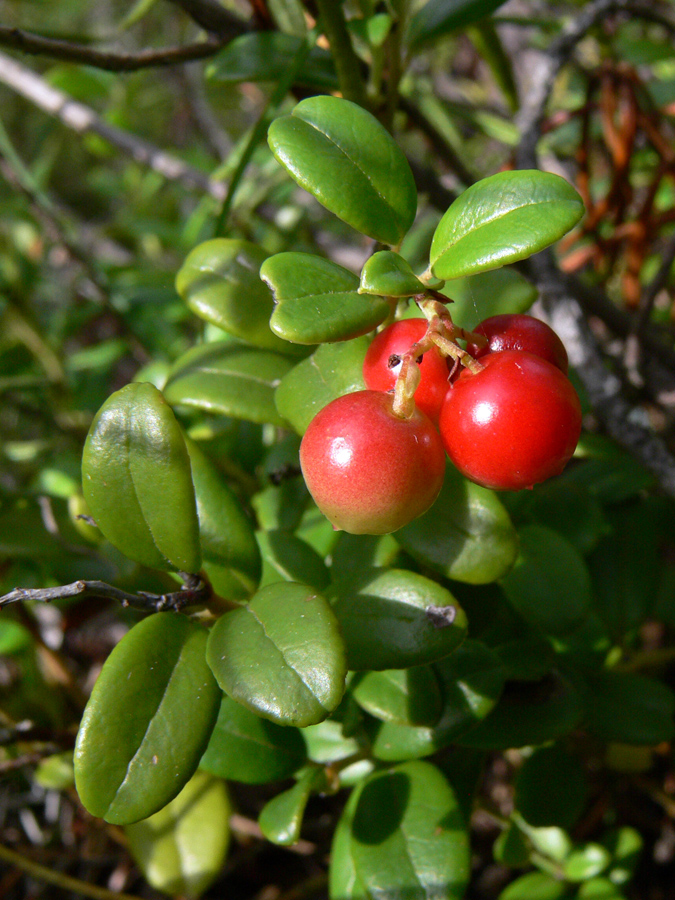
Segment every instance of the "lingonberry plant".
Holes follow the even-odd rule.
[[[410,263],[405,242],[415,220],[418,194],[405,156],[378,119],[350,101],[322,95],[304,100],[269,127],[269,145],[282,167],[323,206],[374,244],[360,274],[318,255],[287,250],[273,254],[247,239],[215,238],[193,248],[177,275],[176,289],[191,310],[225,335],[190,348],[156,384],[140,379],[109,396],[91,424],[81,463],[88,526],[131,561],[177,581],[175,590],[131,593],[98,581],[10,594],[5,600],[104,596],[152,612],[135,623],[109,655],[86,705],[74,751],[74,783],[89,813],[124,828],[131,850],[151,884],[168,893],[199,897],[223,865],[230,815],[225,781],[265,784],[295,779],[268,794],[257,819],[261,833],[280,846],[298,842],[309,797],[345,793],[332,839],[328,883],[331,900],[459,899],[470,880],[469,816],[482,770],[496,751],[521,748],[515,792],[503,809],[487,809],[500,831],[494,857],[515,874],[501,898],[620,896],[610,891],[628,878],[640,844],[634,830],[605,823],[597,842],[572,829],[584,806],[587,787],[574,735],[625,764],[673,736],[673,693],[654,679],[612,668],[611,648],[642,621],[632,593],[621,628],[612,612],[617,593],[595,574],[619,571],[624,557],[603,542],[607,517],[602,504],[623,489],[608,474],[592,504],[576,502],[585,467],[565,467],[579,441],[582,408],[566,372],[564,349],[549,328],[530,319],[490,317],[474,328],[452,309],[454,292],[479,284],[500,305],[493,273],[554,243],[581,219],[584,204],[566,179],[536,170],[506,171],[477,182],[454,201],[437,224],[423,266]],[[534,299],[525,279],[513,271],[504,314],[524,313]],[[615,524],[632,554],[635,523],[629,515]],[[594,882],[587,893],[575,895],[580,882]]]

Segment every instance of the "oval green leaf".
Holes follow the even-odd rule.
[[[193,573],[198,572],[201,564],[197,510],[188,454],[182,432],[171,409],[160,392],[151,384],[133,382],[108,398],[93,420],[84,447],[82,463],[83,491],[86,502],[100,530],[113,545],[131,559],[153,568],[170,569]]]
[[[74,759],[76,786],[82,803],[90,813],[114,824],[127,824],[149,817],[175,798],[195,771],[208,741],[218,714],[220,691],[205,661],[207,631],[183,616],[167,612],[152,615],[138,623],[113,650],[101,671],[83,715],[77,739]]]
[[[443,216],[433,237],[430,256],[432,273],[437,277],[448,280],[496,268],[525,258],[547,247],[568,232],[584,215],[584,204],[577,192],[563,177],[535,170],[501,172],[475,183],[457,198]]]
[[[555,672],[538,682],[510,682],[493,711],[473,729],[459,736],[457,741],[460,745],[485,750],[498,750],[543,744],[568,734],[579,724],[584,711],[581,699],[570,681]]]
[[[430,666],[416,666],[412,668],[381,671],[371,671],[355,677],[350,686],[351,692],[357,702],[366,712],[383,721],[389,721],[404,725],[419,726],[433,726],[438,722],[443,706],[443,701],[437,677]]]
[[[502,585],[510,602],[528,623],[548,634],[555,635],[566,635],[582,623],[590,610],[592,599],[591,581],[584,559],[566,539],[556,532],[543,526],[531,525],[520,529],[520,552],[514,567],[502,580]]]
[[[398,254],[391,251],[379,251],[371,256],[363,267],[360,278],[359,293],[404,298],[426,291],[425,285],[417,278],[408,262]]]
[[[206,76],[215,81],[229,83],[272,81],[277,82],[284,76],[302,48],[303,40],[298,36],[277,31],[261,31],[242,35],[231,41],[206,67]],[[329,90],[337,89],[338,83],[331,55],[324,49],[314,46],[310,51],[298,75],[298,83]]]
[[[310,796],[316,785],[321,782],[325,788],[325,776],[322,770],[314,768],[308,768],[298,779],[293,787],[279,794],[266,803],[261,812],[258,821],[262,832],[267,839],[276,844],[283,846],[289,846],[297,842],[300,836],[300,830],[306,806]]]
[[[176,289],[193,313],[252,346],[284,353],[297,353],[297,348],[275,335],[268,325],[274,306],[271,293],[259,276],[260,267],[269,254],[258,245],[239,239],[216,238],[198,245],[189,253],[176,277]]]
[[[346,648],[348,668],[352,670],[384,670],[426,664],[445,657],[460,645],[466,634],[467,622],[464,612],[450,592],[432,580],[412,572],[374,567],[337,581],[325,591],[339,622]]]
[[[508,885],[500,894],[498,900],[561,900],[568,895],[568,887],[565,882],[555,878],[551,875],[541,872],[531,872],[519,877]]]
[[[268,140],[274,155],[294,179],[326,208],[355,229],[384,244],[398,245],[411,226],[416,213],[417,195],[413,176],[405,156],[386,129],[368,112],[361,107],[344,99],[327,96],[319,96],[305,99],[295,107],[291,115],[276,119],[269,128]]]
[[[166,400],[173,405],[187,409],[228,416],[262,424],[269,423],[281,426],[285,424],[274,405],[274,393],[281,380],[294,365],[288,358],[274,352],[246,347],[230,341],[221,341],[198,346],[185,353],[170,370],[165,389]]]
[[[275,334],[287,341],[304,344],[344,341],[371,331],[385,319],[390,310],[388,303],[379,297],[358,294],[359,281],[356,275],[335,263],[312,254],[293,252],[283,252],[267,259],[260,268],[260,275],[273,291],[276,306],[270,320],[270,327]]]
[[[403,548],[418,561],[445,577],[472,584],[486,584],[504,576],[514,563],[518,550],[518,538],[507,512],[494,492],[465,480],[452,466],[448,466],[443,486],[437,500],[427,513],[396,532],[395,537]]]
[[[437,768],[426,762],[412,761],[369,776],[360,792],[353,818],[351,849],[356,872],[372,898],[404,897],[408,900],[425,900],[431,896],[440,900],[457,900],[464,896],[470,873],[470,860],[468,836],[464,819],[451,786]]]
[[[201,772],[197,772],[173,801],[152,816],[138,823],[126,826],[125,831],[131,853],[149,884],[157,890],[172,896],[180,895],[188,900],[197,900],[215,880],[220,873],[226,858],[230,837],[229,819],[230,805],[225,783]]]
[[[306,748],[301,732],[295,728],[283,727],[260,717],[224,694],[221,701],[219,714],[208,745],[200,762],[200,768],[223,779],[251,784],[262,784],[287,778],[294,774],[306,761]]]
[[[279,723],[301,727],[322,721],[337,707],[344,691],[346,672],[344,650],[337,621],[330,607],[322,597],[305,585],[282,582],[262,588],[246,606],[223,615],[212,629],[208,643],[207,660],[222,690],[252,711]]]
[[[331,401],[344,394],[366,389],[362,371],[363,363],[369,342],[365,336],[342,343],[321,345],[309,358],[296,365],[282,380],[276,392],[275,399],[279,414],[290,423],[299,434],[303,434],[314,416]]]
[[[262,554],[263,566],[261,587],[281,582],[301,582],[307,584],[319,591],[323,590],[328,584],[330,580],[328,569],[319,554],[306,542],[292,533],[282,530],[258,532],[256,536]]]
[[[414,49],[424,44],[435,41],[457,30],[463,29],[479,21],[493,12],[506,1],[504,0],[428,0],[411,19],[407,41]]]
[[[261,574],[261,558],[250,519],[216,467],[207,457],[196,443],[188,439],[186,442],[190,458],[193,482],[196,496],[202,554],[205,564],[217,567],[220,583],[224,582],[225,572],[229,573],[228,588],[228,598],[238,600],[248,598],[257,587]]]

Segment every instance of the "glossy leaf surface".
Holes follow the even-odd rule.
[[[149,383],[128,384],[109,397],[93,420],[83,451],[82,468],[84,498],[98,526],[109,541],[131,559],[153,568],[197,572],[201,564],[197,512],[189,459],[182,432],[171,409],[160,392]]]
[[[437,768],[426,762],[412,761],[370,776],[360,792],[353,819],[351,848],[356,872],[372,897],[414,900],[431,897],[459,900],[464,894],[470,872],[468,834],[456,798],[449,783]]]
[[[303,40],[298,36],[277,31],[262,31],[242,35],[231,41],[207,66],[206,76],[215,81],[230,83],[272,81],[276,82],[284,75],[302,47]],[[331,90],[337,89],[337,78],[330,53],[320,47],[312,47],[299,73],[298,79],[300,83]]]
[[[411,19],[408,37],[409,44],[413,47],[418,47],[423,44],[435,41],[454,31],[466,28],[495,11],[506,0],[428,0]]]
[[[225,784],[202,772],[197,772],[173,801],[154,815],[135,824],[126,826],[125,831],[131,853],[149,884],[156,889],[172,896],[179,895],[192,900],[200,897],[220,873],[226,857],[230,836],[229,819],[231,810]]]
[[[259,276],[260,267],[268,256],[267,252],[255,244],[239,239],[216,238],[200,244],[189,253],[176,277],[176,289],[191,310],[200,317],[253,346],[288,353],[298,350],[274,334],[268,325],[274,306],[270,291]]]
[[[228,599],[245,599],[256,589],[261,573],[261,558],[250,519],[216,467],[207,457],[196,443],[188,439],[186,443],[190,458],[193,483],[196,496],[202,554],[204,562],[218,567],[219,579],[222,583],[226,569],[230,574]]]
[[[538,525],[530,525],[520,530],[520,553],[514,566],[502,581],[505,593],[516,610],[531,624],[548,634],[563,635],[570,632],[584,620],[591,606],[591,582],[584,560],[575,548],[555,531]]]
[[[518,549],[517,534],[506,511],[494,492],[464,480],[452,466],[448,466],[444,483],[438,498],[429,511],[397,532],[395,536],[402,547],[416,559],[436,572],[448,578],[473,584],[489,583],[505,575],[514,563]]]
[[[442,218],[433,237],[430,256],[432,273],[438,278],[452,279],[496,268],[525,258],[543,249],[567,233],[584,215],[584,204],[576,191],[563,177],[535,170],[520,170],[498,173],[474,184],[457,198]]]
[[[373,254],[366,262],[363,267],[360,278],[359,293],[381,295],[393,297],[406,297],[423,292],[425,288],[424,284],[417,278],[408,262],[398,254],[391,251],[380,251]]]
[[[325,591],[339,622],[346,648],[348,669],[353,670],[382,670],[407,667],[432,662],[450,654],[464,639],[467,626],[465,614],[448,590],[425,577],[406,570],[370,569],[337,581]]]
[[[357,873],[352,852],[352,837],[353,817],[363,784],[361,782],[351,793],[333,834],[330,857],[329,878],[328,887],[330,900],[364,900],[369,895]]]
[[[223,695],[217,720],[207,747],[200,763],[200,768],[223,779],[251,784],[261,784],[288,778],[302,766],[306,759],[306,750],[301,732],[294,728],[283,727],[259,716],[227,696]]]
[[[389,305],[379,297],[358,294],[359,278],[338,264],[312,254],[292,252],[284,252],[271,257],[262,264],[260,274],[273,292],[276,305],[269,324],[274,333],[285,340],[303,344],[312,344],[347,340],[372,330],[385,319],[389,311]]]
[[[299,434],[303,434],[316,413],[334,399],[344,394],[366,389],[362,371],[363,363],[369,342],[365,336],[342,343],[321,345],[309,358],[297,364],[281,381],[276,391],[275,400],[279,414],[290,423]]]
[[[546,873],[540,872],[531,872],[517,878],[504,889],[499,896],[499,900],[561,900],[568,894],[567,885],[563,882]]]
[[[120,642],[107,659],[86,706],[78,734],[74,758],[76,785],[81,801],[90,813],[115,824],[127,824],[150,816],[172,800],[191,777],[207,744],[218,713],[221,693],[205,661],[207,632],[182,615],[166,612],[151,615],[138,623]]]
[[[276,119],[269,128],[268,140],[275,157],[298,183],[330,211],[357,230],[385,244],[394,245],[398,244],[412,224],[416,213],[417,195],[411,170],[404,155],[385,128],[366,110],[346,100],[328,96],[305,99],[295,107],[291,115]]]
[[[274,404],[274,393],[281,380],[294,365],[287,357],[270,351],[246,347],[229,341],[224,341],[197,346],[183,355],[171,369],[165,388],[167,402],[182,408],[244,419],[252,422],[285,425]]]
[[[258,820],[261,830],[267,839],[276,844],[283,846],[290,846],[298,841],[306,804],[316,783],[325,780],[322,770],[309,768],[302,773],[293,787],[277,795],[265,804],[261,812]]]
[[[443,700],[437,678],[431,666],[416,666],[412,668],[381,671],[372,671],[356,677],[350,684],[352,694],[361,707],[370,714],[384,721],[390,721],[405,725],[420,726],[434,726],[439,719],[443,706]]]
[[[286,725],[307,726],[320,721],[336,708],[343,694],[346,671],[343,645],[335,615],[324,599],[310,588],[300,584],[282,582],[262,588],[246,606],[223,615],[213,628],[209,637],[207,659],[221,688],[234,699],[260,715]]]

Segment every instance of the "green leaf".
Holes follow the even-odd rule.
[[[261,267],[260,274],[273,292],[276,305],[270,321],[271,330],[283,340],[304,344],[344,341],[371,331],[385,319],[390,310],[388,303],[379,297],[358,294],[359,281],[356,275],[335,263],[312,254],[285,251],[267,259]]]
[[[221,584],[226,570],[230,574],[228,598],[238,600],[248,598],[257,586],[261,573],[261,558],[251,522],[221,474],[196,443],[188,439],[187,443],[197,504],[202,554],[204,562],[217,567]]]
[[[510,602],[526,621],[547,634],[556,635],[567,635],[583,622],[591,608],[592,594],[590,578],[584,559],[568,541],[555,531],[539,525],[531,525],[520,529],[520,552],[514,567],[502,580],[502,585]]]
[[[496,268],[525,258],[547,247],[568,232],[584,215],[584,204],[576,191],[563,177],[534,170],[501,172],[475,183],[457,198],[443,216],[433,237],[431,249],[431,271],[436,277],[448,280]]]
[[[558,825],[566,829],[571,829],[584,808],[587,790],[584,768],[579,759],[568,754],[562,745],[557,744],[538,748],[525,759],[516,777],[515,806],[528,823],[535,827]]]
[[[495,861],[509,867],[521,868],[526,867],[529,861],[530,850],[522,833],[513,822],[510,822],[497,838],[493,846],[493,853]]]
[[[434,581],[412,572],[402,570],[374,568],[337,581],[326,590],[326,595],[339,622],[346,648],[348,669],[353,670],[382,670],[408,667],[432,662],[450,654],[464,639],[467,626],[465,614],[450,592]]]
[[[269,128],[268,138],[273,154],[295,180],[326,208],[355,229],[384,244],[398,245],[414,221],[417,197],[413,176],[406,158],[387,131],[370,113],[350,101],[329,96],[319,96],[305,99],[295,107],[291,115],[276,119]]]
[[[197,511],[189,459],[183,435],[171,409],[160,392],[149,383],[128,385],[108,398],[93,420],[83,451],[82,469],[84,497],[98,526],[109,541],[129,558],[153,568],[198,572],[201,565]]]
[[[297,353],[298,348],[281,339],[270,330],[269,323],[274,307],[271,293],[259,276],[260,267],[269,254],[256,244],[236,239],[216,238],[198,245],[188,255],[176,277],[176,289],[192,312],[237,338],[253,346],[285,353]]]
[[[517,812],[512,812],[512,819],[527,837],[537,852],[558,863],[562,863],[569,855],[573,848],[573,843],[569,834],[562,828],[555,826],[535,828],[526,823]]]
[[[579,888],[577,895],[578,900],[625,900],[625,896],[617,886],[609,878],[603,877],[596,877],[584,882]]]
[[[561,900],[567,895],[567,885],[562,881],[554,878],[550,875],[542,872],[531,872],[519,877],[508,885],[500,894],[498,900]]]
[[[382,772],[375,773],[368,778],[359,794],[353,818],[351,849],[356,872],[372,898],[404,898],[414,900],[431,897],[458,900],[463,897],[470,873],[469,847],[467,830],[453,790],[439,770],[428,762],[412,761]]]
[[[329,868],[329,879],[328,886],[330,900],[365,900],[369,896],[367,891],[356,871],[352,851],[352,837],[353,817],[363,785],[362,781],[351,793],[334,832],[331,848]]]
[[[396,761],[427,756],[446,747],[460,736],[472,729],[491,712],[500,696],[504,681],[504,675],[497,656],[485,646],[475,640],[466,640],[462,646],[434,666],[440,681],[444,704],[440,720],[432,727],[412,727],[389,722],[378,724],[371,741],[373,754],[376,758],[389,761]]]
[[[244,82],[279,81],[296,58],[303,44],[301,37],[276,31],[263,31],[241,35],[230,42],[207,66],[206,75],[209,79],[230,84]],[[334,91],[339,85],[330,53],[320,47],[312,47],[298,75],[298,83]]]
[[[494,12],[506,0],[428,0],[412,18],[409,29],[408,42],[412,48],[417,48],[421,45],[437,40],[457,30],[462,30]]]
[[[344,691],[346,671],[343,646],[337,621],[330,607],[322,597],[305,585],[282,582],[262,588],[246,606],[223,615],[211,630],[207,652],[207,660],[221,688],[253,712],[283,724],[303,727],[321,721],[337,707]]]
[[[261,812],[258,821],[262,832],[267,839],[276,844],[283,846],[288,846],[297,842],[300,835],[300,830],[307,802],[317,783],[322,782],[325,786],[325,776],[322,770],[314,768],[308,768],[298,779],[293,787],[279,794],[265,804]]]
[[[472,26],[469,31],[469,38],[489,67],[495,81],[512,112],[517,112],[519,105],[517,86],[511,60],[502,43],[496,28],[492,20],[486,18]]]
[[[33,641],[32,637],[28,629],[19,623],[6,617],[0,620],[0,655],[10,655],[20,653],[30,647]]]
[[[426,290],[425,285],[417,278],[408,262],[398,254],[391,251],[379,251],[371,256],[364,265],[360,277],[359,293],[403,298],[422,293]]]
[[[512,682],[508,684],[499,702],[488,716],[472,730],[459,736],[457,741],[460,745],[485,750],[497,750],[542,744],[567,734],[579,724],[584,712],[581,699],[569,680],[555,672],[538,682]]]
[[[302,582],[320,591],[328,585],[330,578],[328,570],[322,559],[315,550],[299,537],[283,530],[260,532],[256,535],[263,559],[263,570],[260,587],[281,582]]]
[[[473,584],[489,583],[505,575],[514,563],[518,550],[518,537],[506,511],[494,492],[464,480],[452,466],[448,466],[443,486],[437,500],[428,512],[394,534],[399,543],[410,555],[435,572],[448,578]]]
[[[454,301],[449,308],[453,323],[468,330],[472,330],[482,321],[495,315],[524,313],[528,311],[537,297],[537,289],[521,274],[513,268],[502,268],[458,279],[445,286],[442,292]]]
[[[353,535],[347,532],[339,532],[337,540],[332,550],[331,575],[336,580],[350,576],[357,576],[365,568],[379,567],[384,568],[394,566],[396,559],[401,553],[400,547],[393,534],[379,535]]]
[[[281,426],[285,424],[274,405],[274,393],[281,380],[293,366],[292,361],[278,353],[246,347],[233,342],[223,341],[194,347],[182,356],[170,370],[165,389],[167,402],[182,408],[227,416],[258,423],[269,423]]]
[[[563,865],[563,874],[566,879],[573,882],[582,882],[595,877],[604,871],[611,861],[611,856],[605,848],[597,843],[589,842],[573,849]]]
[[[433,726],[438,722],[443,706],[443,701],[437,677],[430,666],[416,666],[412,668],[376,672],[372,671],[358,676],[351,682],[350,689],[355,699],[364,710],[380,720],[415,726]]]
[[[95,685],[83,715],[78,734],[74,758],[76,785],[82,803],[90,813],[114,824],[127,824],[150,816],[167,804],[179,793],[196,769],[210,736],[218,713],[220,693],[205,660],[207,632],[182,615],[166,612],[149,616],[134,626],[110,654]]]
[[[298,729],[280,726],[257,715],[227,696],[223,694],[217,721],[206,749],[200,763],[200,768],[223,779],[251,784],[262,784],[289,778],[306,762],[306,750],[302,735]]]
[[[586,721],[589,731],[602,740],[628,744],[653,746],[672,739],[675,732],[673,717],[675,710],[675,695],[664,683],[648,677],[632,673],[620,673],[609,670],[586,668],[577,684],[582,693],[586,709]]]
[[[42,788],[60,791],[69,790],[74,784],[73,755],[72,750],[44,757],[38,764],[33,777],[36,783]]]
[[[335,761],[342,760],[359,752],[359,743],[355,738],[345,736],[342,723],[333,719],[327,719],[319,724],[302,729],[302,736],[306,744],[308,757],[314,762],[322,764],[331,763]]]
[[[609,876],[614,884],[625,884],[633,878],[641,856],[644,844],[642,836],[635,828],[624,826],[610,831],[602,838],[602,843],[610,852],[612,860]]]
[[[369,342],[365,336],[343,343],[322,345],[307,359],[296,365],[281,381],[276,391],[275,400],[279,414],[290,423],[299,434],[303,434],[314,416],[331,401],[344,394],[367,389],[362,375],[363,363]]]
[[[125,831],[131,853],[149,884],[156,889],[172,896],[180,895],[191,900],[197,900],[218,877],[225,861],[230,839],[229,819],[231,810],[225,784],[201,772],[197,772],[173,801],[152,816],[135,824],[127,825]]]

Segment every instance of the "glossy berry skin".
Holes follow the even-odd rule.
[[[401,365],[401,358],[412,345],[423,338],[427,330],[427,319],[412,318],[397,321],[388,326],[376,335],[366,354],[363,367],[363,374],[366,385],[370,390],[383,391],[393,390]],[[420,382],[414,394],[415,403],[419,410],[437,422],[445,395],[447,391],[449,374],[445,359],[435,346],[423,355],[420,364]],[[397,363],[392,357],[399,358]]]
[[[568,368],[568,358],[564,345],[556,333],[544,322],[534,317],[522,314],[505,314],[491,317],[483,321],[474,329],[475,333],[481,334],[488,338],[488,345],[481,347],[472,343],[467,344],[467,352],[476,359],[480,359],[489,353],[500,352],[507,350],[522,350],[543,358],[567,374]]]
[[[360,391],[337,398],[320,411],[310,424],[303,438],[300,449],[300,462],[307,486],[319,508],[335,527],[356,534],[382,534],[395,531],[426,511],[436,498],[442,485],[445,468],[445,455],[440,436],[428,418],[416,409],[411,419],[402,419],[393,413],[393,395],[374,391]]]
[[[440,431],[446,451],[454,464],[468,479],[497,490],[517,490],[531,486],[560,473],[574,452],[581,431],[581,411],[578,397],[569,379],[557,368],[545,360],[523,351],[506,351],[486,355],[480,360],[485,369],[474,375],[465,369],[448,392],[440,417]]]

